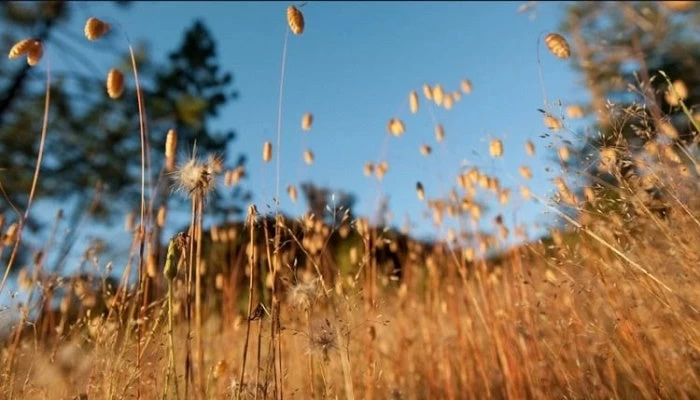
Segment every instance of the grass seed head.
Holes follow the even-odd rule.
[[[429,100],[433,100],[433,91],[429,84],[424,84],[422,88],[423,89],[423,93],[426,99]]]
[[[584,112],[583,108],[579,105],[569,105],[566,109],[566,113],[569,118],[575,119],[579,119],[584,117]]]
[[[556,33],[549,33],[545,38],[545,43],[550,52],[558,58],[563,59],[569,58],[570,54],[570,48],[568,43],[564,37]]]
[[[389,132],[393,135],[397,137],[402,136],[405,131],[405,126],[403,122],[397,118],[392,118],[389,122],[387,128]]]
[[[268,162],[271,160],[272,156],[272,144],[270,141],[266,141],[263,146],[263,148],[262,157],[264,162]]]
[[[679,106],[681,101],[687,99],[688,95],[688,89],[685,83],[681,80],[676,80],[669,86],[664,95],[667,103],[672,106]]]
[[[437,142],[440,143],[444,140],[445,134],[443,126],[441,124],[437,124],[435,127],[435,137]]]
[[[422,144],[420,147],[420,152],[423,156],[427,156],[431,154],[432,150],[431,146],[430,146],[426,144]]]
[[[544,119],[544,123],[547,128],[556,132],[560,130],[562,128],[562,124],[560,120],[553,116],[549,114],[545,114]]]
[[[165,149],[166,169],[167,171],[171,171],[174,169],[176,161],[177,136],[177,132],[173,129],[171,129],[167,132],[166,137]]]
[[[661,5],[672,11],[679,12],[686,12],[691,10],[697,3],[697,1],[685,0],[668,0],[664,1],[661,1]]]
[[[524,165],[520,167],[519,171],[521,176],[526,179],[531,179],[533,175],[531,170],[528,166],[524,166]]]
[[[410,110],[412,114],[416,114],[418,111],[419,106],[418,99],[418,95],[416,91],[411,91],[409,95],[409,104]]]
[[[371,176],[374,172],[374,164],[370,162],[367,162],[364,166],[363,171],[365,176]]]
[[[304,153],[304,159],[306,164],[309,165],[313,164],[314,160],[314,156],[311,150],[306,150]]]
[[[525,149],[528,156],[534,156],[535,152],[535,148],[534,143],[528,140],[525,144]]]
[[[465,94],[470,94],[472,90],[472,85],[471,81],[467,79],[463,79],[460,84],[461,91]]]
[[[26,54],[35,46],[36,40],[31,38],[27,38],[19,41],[11,48],[7,58],[14,59],[22,56]]]
[[[313,117],[311,113],[305,113],[302,118],[301,125],[303,131],[309,131],[313,122]]]
[[[491,156],[491,157],[496,158],[501,157],[503,154],[503,145],[501,140],[495,139],[490,142],[489,148],[489,152]]]
[[[94,41],[98,39],[108,33],[110,29],[110,25],[94,17],[90,17],[86,22],[84,29],[84,33],[87,39],[91,41]]]
[[[37,65],[40,61],[43,55],[43,44],[39,41],[35,41],[34,46],[32,46],[27,54],[27,61],[28,65],[33,66]]]
[[[421,182],[417,182],[416,185],[417,196],[420,201],[424,200],[424,197],[425,195],[423,186]]]
[[[287,192],[292,202],[296,203],[298,196],[297,190],[296,187],[290,184],[290,185],[287,186]]]
[[[106,84],[107,92],[110,98],[115,99],[119,98],[122,94],[124,90],[124,77],[122,73],[117,69],[113,68],[108,72]]]
[[[287,20],[290,30],[296,35],[301,35],[303,32],[305,27],[305,23],[303,15],[300,10],[298,10],[295,6],[291,5],[287,8]]]
[[[167,217],[167,210],[166,206],[162,205],[158,209],[156,221],[157,225],[159,228],[163,228],[165,225]]]
[[[444,91],[442,85],[438,84],[433,88],[433,100],[435,101],[436,105],[440,106],[443,104],[444,96]]]
[[[445,94],[443,102],[443,105],[446,110],[451,110],[454,104],[454,102],[453,98],[451,94]]]

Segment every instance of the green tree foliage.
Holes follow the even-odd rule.
[[[139,132],[139,113],[131,65],[123,35],[116,28],[100,41],[90,42],[66,27],[80,4],[60,1],[42,2],[4,2],[0,4],[0,35],[3,48],[8,49],[18,40],[30,36],[44,41],[49,56],[76,68],[52,70],[51,105],[45,157],[37,194],[38,199],[79,199],[74,216],[86,209],[93,200],[94,188],[100,188],[99,202],[91,209],[95,216],[108,217],[137,205],[140,194],[141,146]],[[219,65],[216,42],[204,24],[198,21],[185,30],[180,44],[163,63],[150,60],[145,44],[135,46],[139,74],[146,105],[150,152],[149,162],[156,206],[169,195],[170,185],[161,169],[166,131],[174,127],[178,132],[178,154],[191,154],[195,141],[198,155],[214,153],[231,162],[226,146],[234,137],[234,131],[215,131],[210,123],[237,95],[233,88],[233,76]],[[0,163],[0,181],[10,201],[22,211],[26,204],[39,145],[44,97],[44,62],[37,68],[30,68],[23,62],[0,57],[0,151],[4,156]],[[121,99],[113,100],[106,95],[105,84],[106,71],[95,66],[90,60],[95,51],[121,55],[116,65],[126,76],[126,87]],[[239,201],[250,195],[240,188],[215,193],[209,205],[210,209],[227,216],[240,212]],[[238,155],[227,168],[244,164],[246,158]],[[0,212],[7,212],[11,206],[3,198],[0,202]]]

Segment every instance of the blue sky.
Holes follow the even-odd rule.
[[[283,107],[281,165],[281,208],[294,216],[306,210],[303,202],[291,204],[283,188],[309,180],[319,185],[350,191],[358,196],[356,215],[373,216],[378,194],[389,194],[394,225],[400,226],[407,215],[415,225],[414,234],[422,237],[437,234],[415,192],[416,181],[423,182],[428,199],[447,195],[462,164],[472,164],[499,177],[502,184],[513,189],[511,206],[501,209],[493,196],[482,198],[503,214],[507,222],[545,223],[551,219],[540,205],[520,202],[518,166],[528,164],[536,176],[528,184],[535,194],[546,196],[551,190],[551,180],[561,169],[549,160],[556,154],[544,147],[552,142],[539,136],[547,132],[537,108],[543,108],[542,89],[538,75],[537,38],[557,29],[567,4],[559,2],[537,2],[534,17],[517,11],[522,2],[310,2],[302,8],[307,26],[302,36],[289,35]],[[259,208],[271,203],[275,188],[275,162],[264,164],[261,159],[262,143],[267,140],[276,141],[280,67],[286,30],[286,3],[282,2],[134,2],[129,8],[117,8],[110,2],[89,2],[77,7],[71,22],[74,34],[81,35],[85,20],[91,15],[124,27],[133,42],[148,39],[154,60],[161,60],[179,44],[183,30],[201,18],[216,38],[222,67],[232,72],[239,99],[229,104],[214,123],[217,128],[235,129],[238,135],[230,150],[232,154],[245,153],[249,156],[246,185],[252,190]],[[578,77],[568,62],[556,59],[541,45],[542,70],[549,102],[561,99],[565,104],[585,102],[586,94],[576,83]],[[459,89],[459,82],[466,77],[473,83],[473,92],[448,111],[432,105],[434,120],[444,125],[447,139],[441,144],[434,143],[434,124],[420,86],[442,84],[448,92]],[[366,161],[378,161],[384,145],[390,168],[381,185],[361,172]],[[385,127],[391,117],[399,117],[406,123],[406,132],[401,138],[389,137]],[[502,138],[505,149],[504,159],[492,160],[488,155],[489,137]],[[104,74],[116,61],[96,49],[91,56]],[[419,91],[421,109],[417,115],[410,115],[407,96],[411,90]],[[306,111],[314,114],[312,131],[302,134],[299,120]],[[534,141],[538,151],[535,158],[526,157],[523,146],[527,139]],[[316,160],[312,167],[303,163],[302,152],[308,147],[314,152]],[[433,145],[433,154],[425,159],[418,154],[421,142]],[[56,207],[44,205],[39,214],[53,216]],[[128,239],[120,222],[114,229]],[[61,67],[61,59],[52,60],[55,69]]]

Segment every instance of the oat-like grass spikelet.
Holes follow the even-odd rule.
[[[558,149],[558,154],[560,159],[565,162],[569,160],[570,156],[570,154],[569,150],[567,146],[563,146]]]
[[[416,114],[417,113],[419,108],[418,95],[416,91],[411,91],[409,95],[409,104],[410,110],[412,114]]]
[[[453,98],[451,94],[447,94],[444,96],[443,105],[446,110],[451,110],[454,104],[454,102]]]
[[[271,160],[272,156],[272,144],[270,141],[266,141],[263,146],[263,148],[262,157],[264,162],[268,162]]]
[[[313,121],[313,115],[310,113],[305,113],[302,117],[301,124],[302,130],[305,131],[309,131],[311,128]]]
[[[306,164],[309,165],[313,164],[314,160],[314,155],[312,151],[310,150],[306,150],[304,153],[304,159]]]
[[[491,156],[491,157],[496,158],[501,157],[503,154],[503,145],[501,140],[495,139],[490,142],[489,147],[489,152]]]
[[[470,94],[472,90],[472,85],[471,81],[467,79],[463,79],[460,83],[460,87],[461,91],[465,94]]]
[[[292,5],[287,8],[287,20],[290,30],[296,35],[300,35],[303,33],[305,26],[304,16],[299,9]]]
[[[570,57],[570,48],[568,43],[564,37],[556,33],[549,33],[545,38],[545,43],[550,52],[558,58],[562,59],[566,59]]]
[[[445,134],[445,132],[443,127],[441,124],[437,124],[435,127],[435,137],[437,142],[440,143],[444,140]]]
[[[115,99],[119,98],[122,94],[124,90],[124,76],[118,69],[112,68],[108,73],[106,83],[107,92],[110,98]]]
[[[97,40],[109,32],[110,28],[110,25],[106,23],[95,17],[90,17],[86,22],[84,29],[84,33],[87,39],[93,41]]]
[[[392,118],[389,122],[387,128],[388,131],[393,135],[397,137],[402,136],[405,132],[405,126],[403,122],[397,118]]]

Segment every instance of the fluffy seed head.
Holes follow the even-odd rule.
[[[501,140],[495,139],[490,142],[489,148],[489,152],[491,156],[495,158],[500,157],[503,155],[503,145]]]
[[[397,118],[393,118],[389,121],[387,129],[393,135],[397,137],[401,136],[405,131],[405,126],[403,122]]]
[[[264,162],[268,162],[271,160],[272,156],[272,144],[270,141],[266,141],[263,146],[263,151],[262,155],[263,159]]]
[[[303,131],[309,131],[313,122],[313,117],[311,113],[305,113],[302,118],[301,122],[301,126]]]
[[[570,54],[570,48],[568,43],[564,37],[558,34],[554,33],[549,33],[545,38],[545,44],[552,54],[561,59],[565,59],[569,58]]]
[[[110,29],[110,25],[94,17],[90,17],[86,22],[84,29],[84,34],[88,40],[94,41],[105,35]]]
[[[296,35],[300,35],[304,32],[305,23],[303,15],[300,10],[298,10],[295,6],[291,5],[287,9],[287,20],[290,30]]]
[[[207,163],[199,162],[194,155],[174,170],[172,174],[175,181],[175,186],[176,190],[180,191],[187,196],[193,196],[197,194],[205,195],[212,191],[214,187],[214,178],[216,167],[211,161]]]
[[[124,77],[122,73],[117,69],[113,68],[108,73],[106,84],[107,91],[110,98],[115,99],[119,98],[122,94],[124,90]]]
[[[409,95],[409,102],[410,110],[412,114],[417,114],[419,105],[418,100],[418,96],[416,91],[411,91]]]

